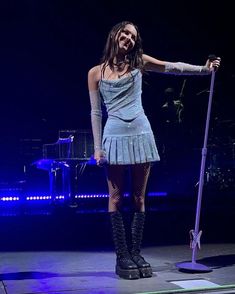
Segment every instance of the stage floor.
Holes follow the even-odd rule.
[[[189,231],[194,228],[195,218],[196,197],[182,198],[174,195],[165,197],[149,198],[146,214],[146,223],[143,242],[143,255],[152,265],[154,274],[152,278],[133,280],[125,280],[118,277],[114,272],[115,264],[115,256],[111,237],[109,216],[106,210],[107,204],[107,198],[101,199],[87,199],[84,203],[80,200],[76,209],[65,206],[54,207],[40,201],[20,203],[2,203],[0,213],[0,294],[76,294],[127,294],[206,293],[235,293],[235,236],[234,232],[235,206],[234,192],[228,194],[222,193],[217,195],[211,193],[205,195],[201,212],[200,227],[203,231],[201,242],[201,249],[197,251],[196,262],[205,266],[212,271],[204,272],[184,272],[175,265],[192,261],[192,251],[189,246],[190,241]],[[123,214],[128,222],[129,211]]]
[[[88,250],[66,251],[32,251],[0,252],[0,293],[8,294],[51,293],[49,294],[88,293],[104,294],[159,293],[235,293],[235,243],[223,243],[219,244],[204,244],[199,252],[198,250],[196,262],[207,266],[210,272],[193,272],[186,273],[180,271],[176,264],[186,261],[191,262],[192,252],[188,245],[162,246],[144,247],[142,252],[145,257],[151,264],[153,268],[153,277],[149,278],[134,280],[125,280],[118,277],[114,272],[115,260],[115,256],[112,250]]]

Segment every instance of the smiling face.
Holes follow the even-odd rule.
[[[111,31],[109,32],[107,40],[104,48],[103,55],[101,60],[101,64],[109,65],[112,70],[113,66],[124,62],[129,64],[132,69],[136,68],[140,68],[142,71],[143,65],[143,61],[142,56],[143,52],[142,47],[142,42],[139,31],[138,27],[129,21],[124,21],[119,23],[112,27]]]
[[[136,42],[137,36],[137,32],[136,28],[132,25],[131,24],[127,24],[124,28],[123,27],[117,35],[117,37],[116,41],[117,41],[120,53],[125,54],[126,54],[131,51],[134,47]]]

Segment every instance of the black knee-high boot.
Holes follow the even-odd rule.
[[[111,220],[113,237],[114,244],[117,257],[116,262],[116,274],[125,279],[136,279],[140,278],[140,274],[137,266],[132,260],[129,252],[127,247],[126,240],[125,230],[121,213],[118,211],[114,212],[110,212],[110,216]]]
[[[135,262],[140,272],[141,277],[147,278],[152,276],[152,269],[149,263],[145,261],[145,260],[140,254],[142,240],[144,227],[145,219],[145,213],[143,212],[135,212],[134,215],[131,228],[132,240],[131,256],[133,261]]]

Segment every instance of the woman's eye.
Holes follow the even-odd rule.
[[[136,36],[132,34],[128,31],[126,30],[122,30],[121,34],[122,33],[125,34],[127,36],[131,36],[131,38],[135,43],[136,39]]]

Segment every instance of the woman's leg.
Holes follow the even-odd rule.
[[[144,228],[145,218],[145,196],[147,184],[150,172],[150,163],[146,163],[144,164],[140,164],[136,165],[131,168],[132,184],[132,193],[134,208],[134,214],[132,223],[131,228],[132,242],[131,255],[133,260],[136,264],[140,272],[140,275],[145,278],[152,276],[152,270],[150,265],[140,254]]]
[[[107,177],[109,192],[109,210],[112,228],[112,232],[115,249],[117,258],[116,259],[116,274],[125,279],[139,279],[140,275],[137,265],[132,260],[127,246],[125,229],[122,216],[120,210],[122,202],[124,189],[124,178],[125,166],[117,165],[111,165],[107,167]]]
[[[108,165],[107,168],[107,178],[109,193],[109,206],[108,208],[109,212],[114,212],[120,210],[121,208],[123,198],[124,188],[124,178],[125,166],[123,165]]]
[[[131,177],[132,193],[134,209],[137,212],[145,212],[145,196],[147,184],[150,172],[150,163],[145,163],[141,164],[138,164],[131,166]]]

